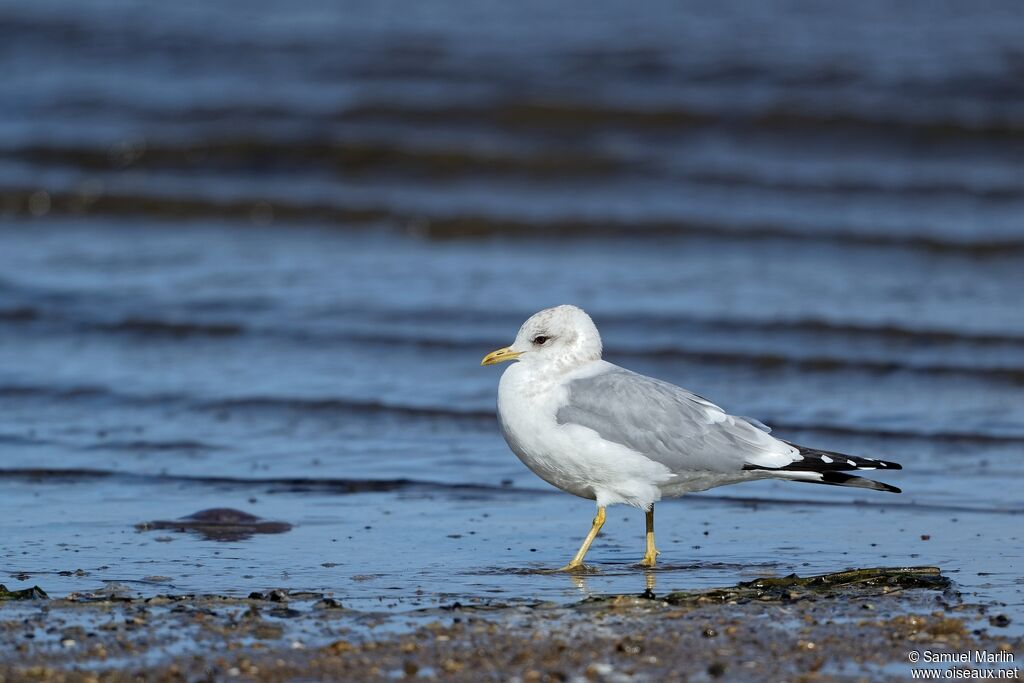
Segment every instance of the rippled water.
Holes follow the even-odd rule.
[[[635,4],[486,5],[391,13],[377,3],[89,3],[54,2],[9,2],[0,11],[0,267],[0,577],[10,588],[37,583],[55,595],[121,581],[141,592],[226,592],[237,594],[276,586],[331,591],[349,604],[406,606],[465,599],[567,599],[582,590],[635,592],[731,583],[754,575],[884,564],[938,564],[973,597],[1021,606],[1024,348],[1024,87],[1017,3],[991,3],[984,12],[871,3],[819,11],[784,3],[636,8]],[[580,582],[530,571],[564,564],[589,524],[593,504],[548,489],[507,451],[493,418],[498,369],[477,366],[483,354],[510,341],[523,318],[539,308],[569,301],[591,311],[606,340],[606,359],[689,387],[734,411],[769,422],[787,440],[900,461],[907,469],[887,476],[902,496],[770,482],[721,489],[658,506],[663,568],[650,576],[630,565],[642,555],[642,514],[617,507],[590,557],[602,571]],[[233,507],[296,525],[290,532],[227,543],[133,527],[141,521],[177,518],[208,507]]]

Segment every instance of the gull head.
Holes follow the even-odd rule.
[[[512,360],[531,364],[571,369],[589,361],[600,360],[602,351],[602,342],[597,329],[589,315],[580,308],[570,305],[562,305],[543,310],[533,315],[523,323],[512,345],[492,352],[482,360],[481,365],[490,365]]]

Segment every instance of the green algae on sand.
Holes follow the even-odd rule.
[[[693,592],[681,591],[670,593],[664,597],[665,602],[676,605],[715,602],[735,602],[755,600],[765,602],[782,602],[805,599],[835,598],[870,589],[875,593],[884,594],[909,589],[945,590],[951,586],[951,581],[942,575],[938,567],[887,567],[853,569],[844,571],[803,577],[793,574],[782,577],[766,577],[738,583],[736,587]]]
[[[49,597],[41,588],[37,586],[13,591],[9,590],[5,585],[0,584],[0,601],[11,600],[23,600],[46,599]]]

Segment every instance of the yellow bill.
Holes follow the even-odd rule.
[[[512,350],[511,347],[506,347],[494,351],[488,354],[482,359],[481,364],[483,366],[490,365],[513,360],[522,354]]]

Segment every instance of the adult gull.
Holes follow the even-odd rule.
[[[562,570],[581,568],[585,556],[604,523],[606,506],[621,503],[646,510],[646,549],[641,565],[654,567],[658,553],[654,540],[654,502],[724,485],[769,478],[898,492],[897,487],[845,473],[849,471],[902,469],[897,463],[805,447],[773,437],[768,427],[753,419],[730,415],[715,404],[681,387],[633,372],[602,360],[602,340],[590,316],[577,306],[565,305],[538,311],[522,325],[513,344],[488,354],[482,361],[483,366],[515,360],[502,374],[498,391],[498,412],[502,433],[512,451],[538,476],[561,490],[596,501],[597,512],[589,532],[573,559]]]

